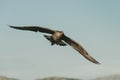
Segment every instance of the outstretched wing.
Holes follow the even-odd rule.
[[[86,50],[79,44],[70,38],[65,35],[63,36],[63,40],[71,46],[76,50],[88,60],[96,64],[101,64],[99,62],[95,60],[92,56],[90,56]]]
[[[15,26],[12,26],[8,25],[12,28],[22,30],[34,31],[35,32],[39,31],[39,32],[52,34],[56,31],[50,29],[41,27],[35,26],[20,26],[22,27],[18,26],[19,27]]]

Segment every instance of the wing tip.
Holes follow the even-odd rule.
[[[23,30],[25,30],[24,27],[15,26],[7,25],[11,28]]]
[[[94,59],[93,59],[91,60],[90,61],[96,64],[102,64]]]
[[[7,25],[11,28],[15,28],[15,27],[11,25]]]
[[[84,57],[93,63],[98,64],[102,64],[99,62],[91,56],[89,54],[89,58],[88,56],[84,56]]]
[[[102,63],[100,63],[97,61],[96,61],[93,63],[100,65]]]

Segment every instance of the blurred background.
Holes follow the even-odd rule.
[[[120,18],[120,1],[118,0],[62,0],[0,0],[0,75],[3,76],[12,77],[17,78],[23,80],[30,80],[47,77],[54,76],[68,77],[72,78],[83,79],[92,79],[103,76],[118,74],[120,74]],[[63,30],[66,35],[75,40],[83,46],[95,59],[101,63],[101,65],[97,65],[90,62],[84,58],[76,51],[69,46],[64,47],[56,46],[51,46],[49,42],[44,38],[42,33],[36,32],[38,33],[27,31],[22,31],[9,28],[8,24],[9,25],[18,26],[40,26],[56,30]]]

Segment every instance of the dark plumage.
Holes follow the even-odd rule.
[[[47,35],[44,35],[45,38],[51,42],[51,45],[58,44],[56,45],[65,46],[68,44],[76,50],[88,60],[96,64],[101,64],[99,62],[95,60],[92,56],[90,56],[86,50],[79,44],[78,43],[67,36],[61,31],[55,30],[53,30],[46,28],[35,26],[21,26],[23,27],[9,26],[12,28],[22,30],[34,31],[35,32],[39,31],[39,32],[51,34],[51,36]]]

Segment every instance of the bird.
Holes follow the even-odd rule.
[[[85,58],[90,61],[96,64],[101,64],[91,56],[83,47],[83,46],[76,42],[76,41],[65,35],[63,31],[55,30],[50,29],[48,28],[37,26],[15,26],[7,25],[11,28],[18,29],[20,30],[31,31],[45,33],[50,34],[52,35],[44,35],[44,36],[47,40],[51,42],[51,45],[56,45],[54,44],[61,46],[65,46],[69,45],[70,46],[78,52]]]

